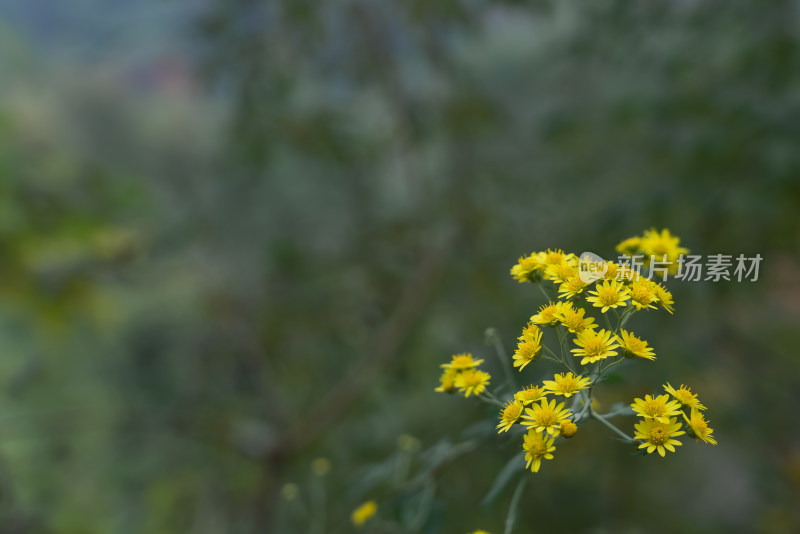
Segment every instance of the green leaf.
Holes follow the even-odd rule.
[[[525,452],[521,451],[514,455],[500,471],[496,477],[489,491],[482,501],[482,505],[489,505],[509,483],[519,471],[524,470],[525,464],[524,458]]]

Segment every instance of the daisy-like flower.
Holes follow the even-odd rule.
[[[612,338],[612,332],[603,329],[599,331],[589,330],[585,330],[576,335],[575,344],[580,347],[571,350],[575,357],[582,357],[581,364],[593,363],[618,354],[615,349],[619,348],[615,338]]]
[[[542,459],[553,459],[552,453],[555,449],[553,444],[554,438],[547,435],[540,431],[530,429],[523,439],[523,450],[525,451],[526,469],[530,468],[532,472],[537,473],[540,467]]]
[[[513,356],[513,367],[520,367],[520,371],[526,366],[540,357],[542,347],[541,343],[542,333],[538,328],[535,332],[523,335]]]
[[[576,266],[571,262],[565,259],[556,264],[548,265],[545,271],[543,278],[560,284],[577,275],[578,271]]]
[[[658,299],[655,288],[655,284],[646,278],[642,278],[632,282],[628,288],[628,291],[631,299],[631,303],[638,311],[645,308],[656,309],[655,303]]]
[[[521,283],[532,281],[538,281],[542,276],[545,265],[544,263],[545,255],[542,251],[537,253],[533,253],[528,256],[519,258],[518,263],[511,268],[510,272],[514,279]]]
[[[674,446],[680,446],[681,442],[673,438],[686,433],[680,429],[681,425],[676,418],[669,418],[666,422],[662,422],[652,419],[644,419],[634,426],[635,430],[635,438],[645,441],[637,448],[642,449],[646,448],[648,453],[656,451],[663,457],[665,456],[665,449],[675,453]]]
[[[639,338],[630,332],[621,328],[620,335],[616,336],[616,340],[620,345],[623,350],[626,357],[630,357],[645,358],[653,361],[656,358],[652,347],[649,347],[647,342]]]
[[[526,406],[542,398],[546,394],[543,389],[537,386],[531,385],[515,393],[514,397],[515,401],[519,402],[525,406]]]
[[[592,329],[596,326],[592,317],[585,317],[585,309],[581,308],[574,308],[571,306],[563,306],[561,311],[557,316],[562,325],[563,325],[571,332],[577,334],[587,329]]]
[[[713,429],[708,427],[708,423],[701,412],[694,408],[691,409],[691,417],[687,417],[684,412],[683,416],[686,421],[690,431],[688,436],[696,438],[697,441],[702,440],[706,443],[716,445],[717,441],[712,437]]]
[[[523,410],[523,404],[516,400],[515,401],[506,403],[501,413],[500,422],[497,426],[498,430],[498,433],[506,432],[515,424],[522,414]]]
[[[555,375],[552,381],[547,380],[543,381],[544,389],[550,393],[557,395],[562,395],[568,398],[583,389],[590,387],[590,379],[586,377],[576,376],[571,372],[565,373],[560,373]]]
[[[440,386],[434,389],[437,392],[452,393],[455,388],[455,379],[459,372],[457,369],[447,368],[443,373],[440,378]]]
[[[626,305],[626,302],[630,297],[626,288],[616,280],[606,280],[600,284],[596,284],[594,291],[589,291],[588,294],[593,296],[586,297],[587,302],[591,302],[593,306],[601,308],[601,312],[605,313],[608,309]]]
[[[517,338],[519,341],[523,341],[527,335],[534,334],[534,335],[540,332],[540,327],[535,324],[529,322],[523,329],[522,334]]]
[[[665,288],[659,283],[654,283],[654,289],[657,299],[655,302],[658,306],[666,310],[668,313],[673,314],[674,309],[673,307],[674,303],[672,294]]]
[[[562,282],[559,287],[559,298],[573,299],[585,291],[584,290],[589,284],[585,283],[579,276],[575,275]]]
[[[669,400],[669,396],[665,394],[656,397],[646,394],[644,399],[636,398],[631,406],[634,412],[646,419],[652,419],[667,424],[672,416],[676,416],[680,414],[680,402],[673,400]]]
[[[530,317],[530,322],[536,324],[554,326],[559,323],[558,315],[567,303],[566,303],[560,301],[555,303],[550,302],[540,307],[537,314]]]
[[[562,422],[569,419],[573,415],[571,411],[564,408],[564,403],[556,404],[556,399],[549,402],[544,398],[537,404],[533,404],[531,408],[526,408],[522,417],[522,425],[551,434],[555,434]]]
[[[479,366],[485,360],[481,359],[477,360],[472,357],[471,353],[461,353],[452,356],[452,359],[450,363],[442,364],[439,366],[446,369],[463,370]]]
[[[469,397],[471,393],[477,395],[484,391],[489,383],[491,377],[489,373],[475,369],[467,369],[458,374],[454,380],[454,384],[459,390],[459,392],[464,393],[465,397]]]
[[[563,252],[565,251],[558,249],[554,250],[548,249],[544,253],[543,262],[546,266],[555,265],[559,264],[569,256]]]
[[[682,384],[677,390],[668,383],[663,386],[666,392],[670,394],[674,398],[683,406],[699,410],[705,410],[707,407],[700,403],[695,393],[693,395],[689,387]]]

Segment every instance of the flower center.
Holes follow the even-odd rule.
[[[505,408],[503,415],[503,419],[511,421],[511,420],[515,420],[520,416],[522,407],[516,404],[512,404]]]
[[[668,437],[666,432],[663,428],[659,427],[655,427],[650,430],[649,441],[654,444],[659,445],[663,444],[667,441]]]
[[[602,340],[596,337],[588,340],[585,344],[584,349],[586,354],[590,356],[599,356],[604,352],[605,346]]]

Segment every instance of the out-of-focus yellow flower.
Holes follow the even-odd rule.
[[[324,476],[328,474],[331,468],[331,463],[327,458],[321,457],[313,460],[311,464],[311,468],[313,473],[317,476]]]
[[[483,363],[484,359],[479,359],[477,360],[472,357],[471,353],[461,353],[452,356],[451,362],[445,364],[441,364],[440,367],[447,369],[462,370],[476,367]]]
[[[674,400],[669,400],[669,396],[665,394],[657,397],[646,395],[644,399],[636,398],[631,406],[634,412],[646,419],[653,419],[664,424],[668,423],[672,416],[676,416],[680,414],[680,404]]]
[[[562,261],[556,264],[548,265],[544,274],[544,279],[553,281],[553,282],[561,284],[578,275],[577,267],[572,263],[563,259]]]
[[[655,283],[654,288],[657,299],[655,302],[656,304],[667,311],[668,313],[673,314],[674,309],[673,305],[674,303],[672,294],[667,290],[659,283]]]
[[[553,459],[554,444],[554,438],[538,430],[530,429],[523,439],[523,449],[525,452],[526,468],[530,468],[533,473],[538,472],[542,459]]]
[[[646,448],[648,453],[656,451],[663,457],[665,456],[665,449],[671,452],[675,452],[674,446],[680,446],[681,442],[672,438],[686,433],[680,430],[680,424],[676,418],[669,418],[666,423],[652,419],[645,419],[635,425],[635,438],[645,441],[639,445],[639,449]]]
[[[585,330],[576,336],[575,343],[580,348],[572,349],[571,350],[575,357],[582,357],[581,364],[593,363],[618,354],[615,349],[619,347],[611,332],[603,329],[599,331],[589,330]]]
[[[477,395],[484,391],[489,383],[491,377],[489,373],[475,369],[467,369],[458,374],[458,375],[455,379],[455,385],[464,396],[468,397],[472,394]]]
[[[299,490],[297,485],[293,483],[288,483],[283,485],[281,489],[281,496],[287,501],[292,501],[297,497]]]
[[[374,500],[370,500],[363,503],[352,512],[351,517],[352,522],[356,527],[360,527],[376,514],[378,509],[377,504]]]
[[[401,434],[397,439],[397,445],[398,449],[408,452],[413,452],[419,449],[420,443],[418,439],[413,436],[409,434]]]
[[[440,377],[440,386],[434,389],[437,392],[452,393],[455,389],[455,378],[460,373],[456,369],[448,368],[443,373]]]
[[[623,350],[626,357],[632,357],[643,358],[653,360],[656,358],[652,347],[649,347],[647,342],[637,337],[633,334],[623,329],[621,329],[619,336],[615,336],[617,341]]]

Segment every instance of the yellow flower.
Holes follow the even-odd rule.
[[[664,256],[669,263],[668,273],[676,274],[679,266],[677,260],[681,254],[685,254],[689,252],[687,248],[679,247],[680,238],[671,235],[669,229],[663,229],[660,233],[653,228],[644,232],[640,245],[640,250],[645,254],[645,264],[649,263],[652,255],[656,261],[661,261]]]
[[[586,310],[582,308],[575,309],[574,307],[565,305],[557,315],[557,317],[561,323],[563,325],[571,332],[577,334],[587,329],[591,329],[595,327],[594,318],[590,317],[585,317]]]
[[[675,400],[670,401],[668,395],[665,394],[660,396],[654,397],[650,395],[645,395],[645,399],[636,398],[631,406],[634,412],[646,419],[653,419],[662,423],[667,423],[672,416],[676,416],[680,414],[680,404]]]
[[[665,288],[659,283],[654,283],[654,289],[657,299],[655,302],[656,304],[667,311],[668,313],[673,314],[674,309],[673,306],[674,303],[672,294]]]
[[[523,339],[519,342],[516,350],[513,356],[513,367],[520,367],[520,371],[526,366],[540,357],[542,345],[541,344],[542,332],[538,328],[534,333],[522,335]]]
[[[580,295],[589,284],[583,282],[580,277],[576,275],[566,280],[560,284],[558,294],[559,298],[571,299]]]
[[[572,372],[555,374],[553,381],[545,380],[543,383],[545,390],[556,395],[562,395],[568,398],[583,389],[590,387],[590,379],[579,375],[575,376]]]
[[[523,408],[523,404],[515,400],[515,401],[506,403],[501,413],[500,422],[497,426],[499,433],[508,431],[517,421],[522,414]]]
[[[616,247],[616,251],[622,254],[631,254],[640,251],[641,238],[637,236],[626,239],[619,243]]]
[[[636,439],[644,440],[644,443],[639,445],[639,449],[647,448],[648,454],[657,451],[663,458],[665,455],[665,449],[671,452],[675,452],[674,446],[680,446],[681,442],[672,438],[686,433],[680,430],[680,423],[678,423],[676,418],[669,418],[666,422],[662,422],[652,419],[645,419],[634,426]]]
[[[376,514],[377,510],[377,504],[373,499],[362,504],[353,511],[351,517],[352,522],[356,527],[360,527]]]
[[[640,279],[632,282],[628,288],[628,291],[631,298],[631,303],[638,311],[645,308],[656,309],[655,303],[658,299],[654,283],[644,277]]]
[[[471,533],[467,533],[470,534],[490,534],[486,531],[482,530],[477,530]]]
[[[571,421],[564,421],[561,425],[559,430],[561,435],[565,438],[570,438],[574,436],[577,430],[577,425]]]
[[[440,386],[434,389],[437,392],[452,393],[455,387],[455,379],[459,372],[458,370],[451,368],[447,368],[443,373],[440,378]]]
[[[484,359],[475,360],[470,353],[461,353],[452,356],[452,360],[450,363],[442,364],[440,367],[447,369],[461,370],[476,367],[483,363]]]
[[[533,473],[538,472],[542,459],[553,459],[552,453],[556,448],[553,446],[554,438],[534,429],[530,429],[523,439],[523,449],[525,452],[526,468],[530,468]]]
[[[718,442],[712,437],[713,429],[708,427],[708,423],[704,418],[703,414],[693,407],[691,413],[691,417],[687,417],[685,413],[682,414],[690,429],[689,437],[695,437],[697,441],[702,440],[707,443],[714,445]]]
[[[548,265],[545,271],[543,278],[546,280],[550,280],[556,283],[563,283],[576,276],[578,272],[576,265],[566,259],[556,264]]]
[[[519,391],[514,395],[514,399],[519,402],[526,406],[542,398],[546,394],[543,390],[537,386],[531,385]]]
[[[472,394],[478,395],[485,390],[491,377],[489,373],[475,369],[468,369],[458,374],[455,380],[454,384],[467,399]]]
[[[612,356],[616,356],[617,352],[613,349],[619,348],[611,332],[603,329],[598,332],[593,330],[586,330],[576,335],[575,344],[581,348],[571,350],[575,357],[583,357],[580,363],[583,365],[596,362]]]
[[[593,306],[601,308],[601,312],[604,313],[609,309],[621,306],[625,306],[626,302],[630,297],[626,288],[616,280],[606,280],[600,284],[596,284],[596,289],[587,293],[594,296],[587,297],[587,302],[591,302]]]
[[[567,303],[566,303],[560,301],[555,303],[550,302],[540,307],[538,313],[530,318],[530,322],[537,324],[543,324],[551,326],[556,326],[559,322],[558,315]]]
[[[557,405],[555,400],[548,402],[546,398],[542,398],[539,404],[533,404],[531,408],[526,408],[523,417],[522,425],[536,430],[540,430],[552,434],[556,433],[561,423],[573,415],[568,409],[564,409],[564,402]]]
[[[697,395],[692,393],[689,387],[682,384],[677,390],[668,383],[662,387],[683,406],[689,407],[693,409],[704,410],[707,408],[698,401]]]
[[[616,340],[624,351],[624,355],[627,357],[632,357],[645,358],[653,361],[656,358],[652,347],[649,347],[647,342],[637,337],[633,334],[621,328],[621,335],[616,336]]]
[[[522,333],[517,339],[522,342],[526,337],[526,335],[532,334],[536,334],[540,332],[540,328],[535,324],[529,322],[523,329]]]
[[[568,256],[560,249],[554,250],[548,249],[544,254],[543,263],[547,266],[559,264]]]
[[[281,495],[285,500],[290,501],[294,500],[298,496],[299,489],[297,485],[293,483],[286,483],[281,489]]]
[[[330,461],[326,458],[321,457],[313,460],[311,464],[311,468],[314,474],[318,476],[324,476],[328,474],[330,470],[331,466]]]
[[[541,278],[545,265],[544,266],[545,253],[540,252],[538,253],[533,253],[528,256],[519,258],[518,263],[511,268],[510,272],[514,279],[521,283],[532,281],[536,281]]]

